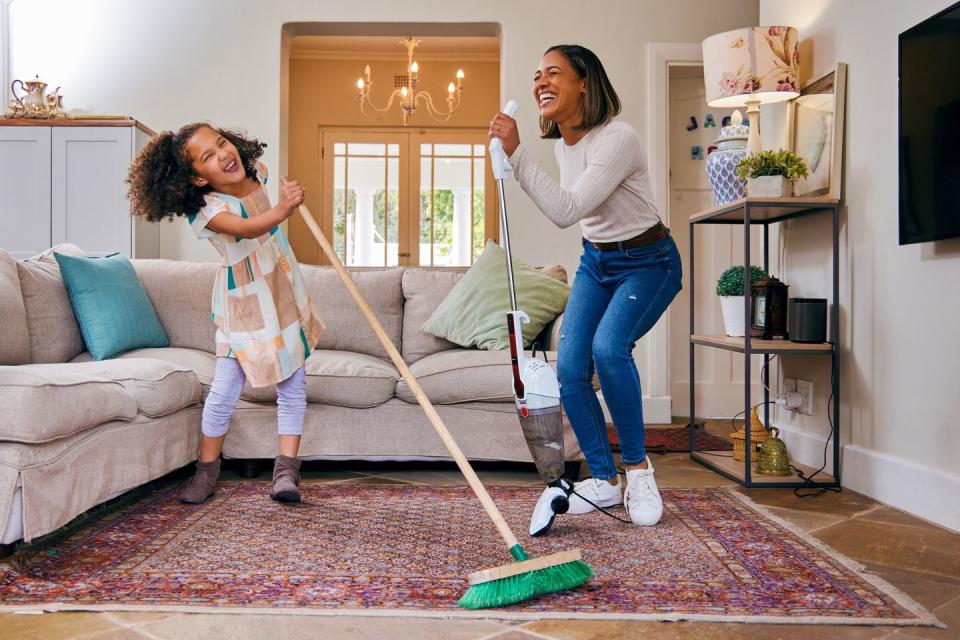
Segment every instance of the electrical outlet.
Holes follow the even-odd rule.
[[[796,379],[790,378],[784,378],[782,384],[782,392],[795,392],[797,389],[797,383]]]
[[[797,411],[802,414],[809,415],[813,415],[813,382],[804,380],[797,380],[797,391],[800,395],[802,400],[801,404]]]

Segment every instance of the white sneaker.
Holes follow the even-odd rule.
[[[628,470],[626,474],[627,482],[625,497],[626,508],[633,523],[644,526],[651,526],[658,523],[662,515],[663,505],[654,476],[654,468],[648,456],[648,469]]]
[[[606,480],[591,478],[575,483],[574,492],[569,498],[569,508],[568,513],[576,515],[588,513],[596,509],[596,507],[580,497],[581,496],[604,508],[615,506],[622,503],[621,486],[620,479],[618,474],[616,485],[612,485]]]

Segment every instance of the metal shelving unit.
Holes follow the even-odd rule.
[[[689,351],[690,425],[696,425],[695,352],[696,347],[722,349],[744,354],[744,391],[745,423],[749,424],[751,405],[751,355],[763,355],[762,381],[764,402],[769,403],[769,364],[771,357],[778,354],[817,356],[829,356],[831,360],[832,399],[833,476],[821,472],[811,484],[797,476],[768,476],[753,473],[749,452],[752,446],[749,427],[745,431],[745,448],[748,452],[742,465],[724,452],[698,451],[696,447],[697,428],[692,426],[690,431],[691,459],[704,466],[746,487],[795,487],[799,486],[840,487],[839,407],[840,403],[839,348],[839,231],[840,199],[824,197],[804,198],[761,198],[747,197],[691,216],[689,220],[690,230],[690,347]],[[744,254],[744,291],[750,292],[750,224],[761,224],[763,228],[763,267],[769,269],[769,225],[793,218],[824,213],[832,215],[832,293],[829,323],[832,342],[813,344],[774,340],[752,339],[750,335],[751,297],[745,294],[746,335],[742,338],[697,334],[695,326],[695,227],[702,224],[739,224],[743,226]],[[790,460],[791,465],[800,469],[807,476],[815,470]],[[769,404],[764,405],[764,423],[769,425]]]

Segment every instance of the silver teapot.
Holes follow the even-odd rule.
[[[62,111],[62,99],[59,94],[60,88],[59,86],[52,95],[46,95],[47,83],[40,81],[37,75],[34,80],[24,82],[18,79],[14,80],[10,87],[14,97],[8,117],[32,118],[52,118]],[[23,94],[18,95],[17,86]]]

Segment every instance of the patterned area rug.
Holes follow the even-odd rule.
[[[21,552],[0,565],[0,609],[88,609],[298,613],[303,614],[454,616],[527,619],[564,618],[694,620],[754,622],[912,625],[937,623],[931,614],[890,586],[766,513],[740,494],[726,489],[665,489],[665,515],[660,525],[648,529],[620,523],[601,514],[559,517],[547,538],[521,537],[528,554],[536,556],[578,547],[597,575],[583,587],[502,609],[468,612],[455,606],[469,572],[508,563],[504,549],[469,488],[305,483],[305,502],[283,506],[268,499],[268,482],[223,482],[214,499],[202,506],[181,505],[169,486],[107,516],[58,543]],[[516,533],[524,532],[538,488],[495,487],[491,492]]]
[[[690,433],[687,426],[680,427],[649,427],[645,429],[645,448],[652,453],[683,452],[690,452]],[[705,431],[699,431],[696,436],[696,445],[698,450],[732,451],[732,445],[730,441],[714,435]],[[615,427],[611,424],[607,424],[608,438],[614,451],[619,450],[619,439]]]

